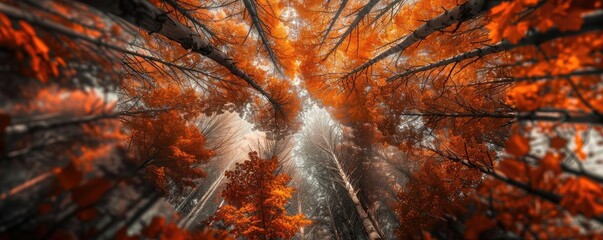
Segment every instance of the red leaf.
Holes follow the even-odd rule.
[[[546,169],[551,171],[556,174],[559,174],[561,171],[561,160],[560,156],[555,154],[548,153],[542,158],[541,162],[541,166]]]
[[[156,238],[163,230],[166,224],[166,220],[162,217],[157,216],[155,217],[154,217],[149,226],[142,230],[142,235],[149,238]]]
[[[567,143],[567,140],[561,137],[555,137],[550,140],[550,146],[553,148],[558,150],[565,147]]]
[[[47,203],[43,203],[43,204],[38,205],[38,211],[40,215],[45,215],[52,211],[53,205]]]
[[[95,208],[90,208],[79,211],[76,215],[77,217],[80,221],[87,222],[93,220],[97,218],[99,213],[97,209]]]
[[[529,141],[528,139],[518,134],[513,134],[509,139],[506,146],[505,151],[517,157],[521,157],[529,153],[530,150]]]
[[[503,174],[509,178],[513,179],[517,179],[523,176],[522,174],[525,173],[525,164],[516,160],[512,159],[506,159],[502,161],[501,161],[499,165],[498,166],[498,170],[502,172]]]
[[[81,207],[92,205],[101,199],[107,191],[111,188],[112,184],[111,182],[102,178],[97,178],[89,180],[86,184],[80,186],[73,190],[72,197],[73,201]]]
[[[83,177],[83,173],[78,169],[77,169],[73,163],[70,163],[70,164],[63,168],[58,168],[54,170],[55,174],[57,174],[57,178],[59,182],[60,187],[64,190],[72,189],[76,186],[81,182]]]
[[[115,240],[137,240],[140,238],[137,236],[128,236],[127,230],[129,229],[125,226],[121,228],[120,228],[116,234],[115,236]]]
[[[464,238],[467,239],[479,239],[479,237],[480,233],[491,228],[492,227],[496,224],[493,220],[488,217],[481,214],[477,214],[473,216],[466,222],[466,230],[464,234]]]

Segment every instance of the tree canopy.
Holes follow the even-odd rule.
[[[468,239],[603,239],[603,0],[210,0],[0,0],[0,211],[0,239]]]

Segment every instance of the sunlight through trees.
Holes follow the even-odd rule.
[[[480,239],[603,239],[603,0],[213,0],[0,0],[0,211],[0,239]]]

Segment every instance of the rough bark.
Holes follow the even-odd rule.
[[[340,161],[336,155],[332,153],[331,156],[341,180],[344,187],[355,206],[356,212],[358,213],[360,220],[367,235],[370,240],[382,239],[378,232],[377,232],[376,228],[373,224],[366,211],[363,207],[357,195],[357,192],[352,184],[351,184],[348,176],[339,162]]]
[[[531,82],[543,80],[548,80],[569,78],[571,77],[578,76],[599,75],[603,74],[603,70],[599,69],[590,69],[586,70],[580,70],[565,74],[555,75],[532,76],[520,77],[509,77],[499,78],[499,80],[488,81],[471,83],[458,86],[474,86],[494,84],[508,84],[526,81],[531,81]]]
[[[103,113],[98,114],[67,118],[62,118],[60,117],[48,119],[43,119],[35,121],[23,123],[17,123],[10,125],[6,128],[5,133],[7,136],[11,136],[18,135],[56,128],[93,122],[102,120],[118,118],[122,116],[131,116],[139,114],[149,113],[156,112],[162,112],[170,109],[162,109],[156,110],[148,109],[150,110],[133,111],[129,112]]]
[[[566,123],[587,124],[603,124],[603,116],[594,113],[588,114],[573,114],[562,111],[536,111],[532,112],[507,112],[493,113],[487,112],[465,113],[401,113],[400,116],[415,116],[437,118],[443,119],[444,118],[476,118],[474,119],[491,118],[508,119],[520,121],[535,121],[558,122]]]

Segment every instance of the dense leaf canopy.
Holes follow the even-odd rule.
[[[345,239],[603,239],[603,0],[103,0],[0,0],[0,211],[0,239]]]

